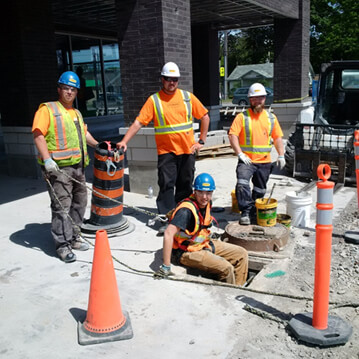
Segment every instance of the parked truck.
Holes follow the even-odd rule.
[[[332,170],[332,179],[342,184],[356,181],[354,151],[354,131],[359,129],[359,61],[333,61],[322,65],[319,80],[313,119],[297,123],[295,130],[288,138],[285,155],[287,172],[294,177],[300,177],[310,179],[317,179],[316,172],[319,163],[328,163]]]

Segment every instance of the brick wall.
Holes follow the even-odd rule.
[[[37,153],[36,147],[33,141],[33,136],[30,127],[14,126],[3,126],[2,128],[4,144],[7,155],[7,160],[8,164],[7,173],[11,176],[15,176],[35,178],[39,178],[41,175],[40,167],[37,163],[36,157]]]
[[[276,19],[274,25],[275,34],[274,43],[275,50],[274,51],[274,78],[275,100],[291,99],[304,97],[308,95],[309,87],[309,37],[310,15],[309,10],[310,0],[299,0],[299,19]]]
[[[6,49],[6,56],[0,56],[0,74],[3,85],[0,90],[0,99],[1,121],[3,126],[31,126],[35,111],[40,103],[57,97],[56,92],[57,69],[56,62],[56,51],[53,23],[49,1],[43,0],[32,2],[24,0],[15,0],[8,3],[7,10],[3,14],[0,24],[0,28],[3,35],[0,38],[0,45],[2,49]]]
[[[8,167],[8,173],[13,176],[34,177],[39,177],[40,169],[36,162],[36,151],[31,130],[32,123],[35,112],[41,102],[52,100],[57,98],[56,86],[57,76],[56,48],[53,21],[51,11],[51,3],[46,0],[31,2],[24,0],[15,0],[8,3],[6,11],[2,12],[0,27],[1,32],[0,43],[1,48],[5,49],[6,55],[0,56],[0,73],[2,85],[0,89],[0,109],[5,151],[7,155]]]
[[[134,1],[124,2],[117,1],[117,5],[119,25],[119,35],[122,87],[124,98],[124,108],[125,122],[129,123],[134,120],[148,96],[160,89],[160,71],[164,63],[171,61],[175,62],[179,65],[181,73],[180,87],[187,90],[192,91],[192,70],[191,49],[190,18],[190,0],[156,0],[149,2],[145,0]]]

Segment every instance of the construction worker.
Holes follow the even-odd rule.
[[[242,225],[248,225],[255,221],[255,200],[259,198],[263,198],[266,192],[266,186],[271,170],[271,158],[270,154],[272,147],[272,139],[278,155],[277,163],[281,170],[285,165],[283,140],[282,142],[283,133],[275,115],[264,109],[267,92],[262,84],[255,83],[250,86],[248,93],[250,108],[236,116],[229,131],[229,140],[232,147],[238,157],[238,162],[236,170],[237,179],[236,190],[236,196],[241,214],[239,223]],[[250,183],[252,179],[253,189],[251,190]]]
[[[212,202],[212,195],[215,188],[215,182],[211,175],[203,173],[196,177],[194,184],[194,190],[190,197],[179,203],[171,216],[170,223],[164,233],[163,250],[163,263],[158,271],[155,275],[161,277],[171,275],[171,255],[181,264],[185,266],[201,270],[215,275],[220,280],[232,284],[241,285],[245,284],[248,272],[248,255],[246,250],[242,247],[217,240],[211,239],[209,227],[211,226],[213,218],[210,213]]]
[[[162,67],[161,75],[162,89],[148,98],[135,120],[121,141],[116,146],[126,151],[128,142],[143,126],[147,126],[153,119],[158,156],[158,177],[159,193],[156,201],[159,214],[166,214],[175,207],[177,203],[191,194],[195,168],[195,152],[201,149],[205,143],[210,121],[207,110],[195,96],[190,92],[178,89],[178,81],[180,77],[179,67],[173,62],[168,62]],[[194,141],[193,118],[201,119],[200,134],[198,142]],[[158,234],[163,234],[166,226],[162,226]]]
[[[79,229],[82,223],[87,203],[87,191],[85,185],[85,175],[84,170],[89,162],[86,143],[94,148],[98,143],[92,136],[84,123],[80,112],[72,107],[80,86],[80,79],[74,72],[68,71],[62,74],[58,81],[58,101],[42,103],[36,113],[34,118],[32,130],[35,144],[39,153],[38,161],[45,176],[51,185],[47,184],[51,201],[52,219],[51,231],[55,244],[56,251],[61,260],[67,263],[75,261],[76,257],[72,250],[85,250],[89,248],[88,244],[80,240]]]

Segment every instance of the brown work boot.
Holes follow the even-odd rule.
[[[81,240],[79,236],[71,241],[71,248],[75,250],[84,251],[88,250],[89,248],[89,244]]]
[[[60,259],[66,263],[70,263],[76,261],[76,256],[68,246],[64,246],[57,249],[57,253]]]

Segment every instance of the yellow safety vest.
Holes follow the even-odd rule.
[[[82,158],[80,146],[80,142],[76,125],[73,120],[60,102],[58,101],[43,103],[38,107],[46,106],[48,108],[50,117],[50,123],[48,131],[45,138],[49,152],[51,157],[60,167],[74,165],[80,163]],[[77,119],[80,126],[83,148],[85,158],[84,162],[84,166],[89,165],[89,157],[87,151],[85,131],[83,119],[81,114],[78,110],[74,109],[77,115]],[[42,158],[38,157],[38,162],[42,165],[44,164]]]

